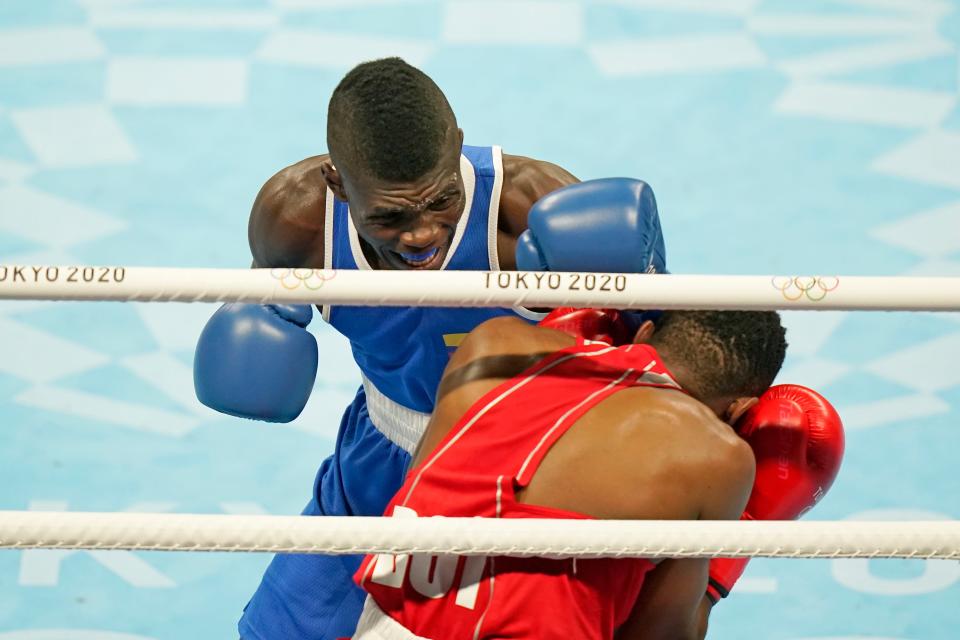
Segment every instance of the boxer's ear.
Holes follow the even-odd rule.
[[[342,176],[336,168],[330,159],[321,162],[320,169],[327,187],[340,201],[347,202],[348,200],[343,184]]]
[[[633,343],[640,344],[645,344],[649,343],[656,329],[654,322],[651,320],[644,320],[641,324],[634,335]]]
[[[757,397],[741,397],[730,403],[727,408],[723,417],[724,421],[735,428],[741,418],[753,407],[760,401]]]

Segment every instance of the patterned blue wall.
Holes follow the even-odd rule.
[[[469,143],[504,145],[505,151],[553,160],[585,178],[627,174],[649,180],[658,194],[673,271],[695,273],[960,274],[960,109],[958,105],[958,3],[941,0],[652,0],[558,1],[222,0],[159,2],[144,0],[11,0],[0,4],[0,261],[178,266],[247,266],[246,217],[258,186],[279,167],[324,150],[326,100],[343,71],[360,60],[398,54],[432,74],[453,103]],[[308,410],[290,426],[265,425],[216,415],[194,400],[190,368],[194,340],[213,307],[201,305],[0,303],[0,508],[295,514],[306,501],[317,464],[330,452],[340,414],[359,381],[345,341],[319,325],[323,369]],[[792,351],[781,379],[817,387],[837,404],[848,428],[848,455],[840,479],[811,517],[918,519],[959,517],[960,319],[956,314],[806,313],[787,313]],[[234,637],[234,623],[268,559],[261,556],[28,551],[0,553],[0,640],[126,640]],[[960,568],[956,562],[770,560],[753,562],[737,593],[714,615],[712,637],[722,639],[955,638],[960,624]]]

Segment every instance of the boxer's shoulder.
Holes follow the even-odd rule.
[[[327,154],[307,158],[280,170],[265,182],[258,194],[253,207],[253,213],[269,217],[284,217],[293,220],[298,220],[305,217],[312,218],[317,208],[322,218],[327,188],[320,166],[330,158]]]
[[[713,428],[719,421],[708,408],[676,390],[634,386],[608,396],[578,419],[576,425],[554,445],[530,486],[532,502],[543,490],[553,495],[552,480],[560,481],[572,469],[591,469],[589,474],[578,473],[577,485],[562,498],[578,501],[565,507],[599,518],[628,519],[688,519],[697,517],[711,502],[711,494],[740,490],[752,480],[752,459],[749,448],[744,449],[717,434]],[[536,488],[537,476],[545,483]]]
[[[575,343],[574,339],[562,332],[539,328],[515,317],[504,316],[485,321],[470,332],[451,357],[438,389],[435,415],[459,416],[478,398],[501,382],[518,375],[544,358]],[[481,383],[479,387],[470,383]]]
[[[630,388],[612,396],[601,404],[602,415],[596,416],[604,421],[619,423],[618,432],[626,449],[633,447],[638,452],[657,450],[667,469],[679,470],[685,468],[695,475],[705,468],[730,470],[737,473],[745,467],[752,467],[752,453],[750,448],[729,425],[719,419],[709,407],[690,396],[675,390],[646,387]]]
[[[500,201],[500,212],[501,230],[520,235],[527,227],[527,215],[534,202],[550,192],[562,187],[579,181],[573,174],[556,164],[523,156],[503,154],[503,183]]]
[[[306,266],[318,268],[323,266],[323,240],[327,189],[321,169],[321,164],[328,160],[328,155],[310,157],[284,168],[267,180],[258,193],[251,211],[248,228],[249,242],[256,266],[264,267],[287,266]]]
[[[540,354],[559,350],[574,344],[574,340],[564,333],[538,327],[516,317],[502,316],[485,321],[471,331],[455,353],[452,360],[464,362],[474,359],[494,356]]]

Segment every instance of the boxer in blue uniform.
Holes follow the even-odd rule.
[[[530,270],[647,272],[664,270],[664,245],[650,187],[637,180],[611,179],[580,183],[568,171],[547,162],[503,154],[498,147],[465,147],[454,115],[440,89],[423,73],[396,58],[363,63],[343,77],[329,104],[327,139],[329,154],[308,158],[279,172],[262,187],[251,212],[248,235],[255,268]],[[402,482],[410,456],[424,430],[448,356],[465,334],[490,317],[516,314],[532,320],[538,316],[521,309],[384,308],[322,307],[322,317],[348,338],[363,376],[362,385],[342,420],[334,452],[320,467],[305,515],[379,515]],[[204,404],[227,414],[275,422],[291,421],[304,409],[319,365],[316,341],[306,329],[314,314],[309,306],[227,304],[214,314],[198,341],[194,372],[197,395]],[[350,580],[361,557],[276,555],[238,624],[243,639],[326,639],[352,635],[365,595]]]

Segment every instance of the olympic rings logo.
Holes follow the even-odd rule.
[[[281,286],[289,290],[295,290],[301,287],[311,290],[317,290],[323,287],[326,282],[333,279],[336,275],[336,270],[326,271],[319,269],[297,268],[292,269],[288,268],[275,268],[270,270],[271,276],[280,282]]]
[[[775,276],[770,280],[773,287],[781,292],[784,299],[790,301],[797,301],[805,297],[810,301],[817,302],[822,300],[839,286],[840,282],[839,278],[834,276]]]

